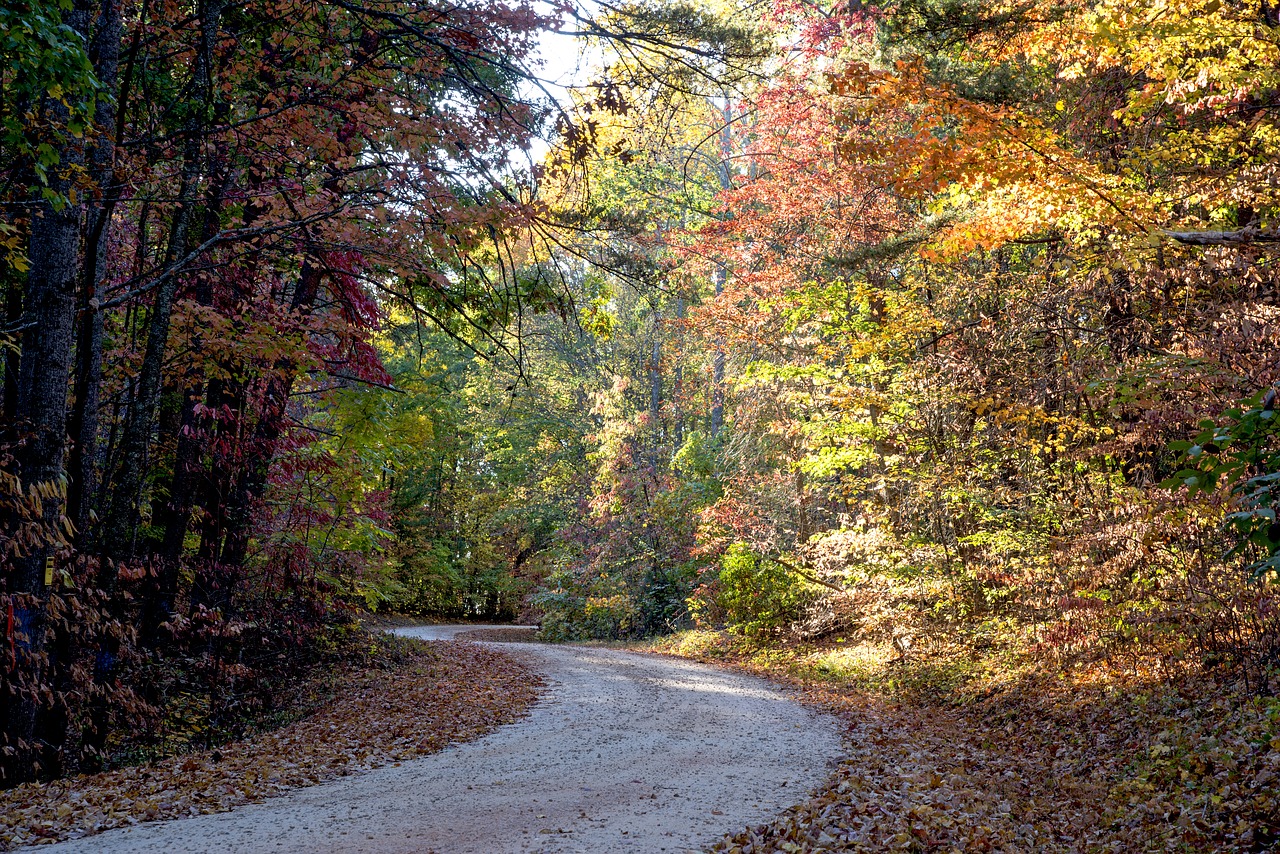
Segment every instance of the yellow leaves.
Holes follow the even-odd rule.
[[[903,144],[878,153],[863,145],[866,158],[891,161],[882,168],[898,170],[892,184],[904,195],[945,192],[945,201],[933,200],[935,212],[955,219],[923,253],[936,260],[955,260],[976,249],[991,249],[1048,226],[1069,233],[1084,226],[1148,234],[1148,249],[1159,245],[1149,231],[1165,217],[1151,179],[1193,163],[1201,172],[1239,168],[1240,186],[1259,186],[1259,196],[1268,196],[1261,177],[1245,175],[1251,163],[1273,163],[1280,144],[1268,115],[1238,113],[1238,107],[1275,88],[1280,39],[1259,25],[1257,6],[1236,7],[1214,0],[1152,4],[1128,0],[1112,0],[1088,8],[1070,9],[1033,28],[1009,50],[1022,53],[1019,59],[1053,68],[1072,94],[1052,101],[1054,125],[1061,132],[1084,137],[1080,147],[1040,125],[1035,104],[997,109],[966,101],[949,88],[929,84],[916,63],[900,62],[873,81],[868,70],[835,88],[858,95],[857,116],[876,114],[882,123],[909,112],[912,131]],[[1097,121],[1118,130],[1143,128],[1141,144],[1130,146],[1121,172],[1097,160],[1088,140]],[[1113,92],[1093,81],[1097,73],[1118,65],[1147,81],[1145,88]],[[1172,133],[1165,124],[1168,108],[1213,117]],[[1186,200],[1195,187],[1170,187],[1168,197]],[[856,159],[858,146],[850,140],[843,153]],[[1233,198],[1249,197],[1248,191],[1231,190]]]
[[[65,475],[55,480],[38,482],[31,484],[28,491],[30,498],[34,501],[45,499],[63,499],[66,495],[68,484]]]

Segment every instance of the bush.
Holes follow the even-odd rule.
[[[547,588],[532,597],[532,602],[541,612],[541,638],[554,642],[596,639],[619,639],[639,635],[638,615],[634,601],[619,590],[609,590],[607,584],[595,583],[569,571],[559,570],[548,577]]]
[[[733,544],[722,557],[717,599],[726,616],[730,630],[748,637],[764,637],[776,635],[798,618],[811,593],[803,580],[778,563],[759,556],[742,544]]]

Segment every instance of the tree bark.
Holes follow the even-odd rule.
[[[250,443],[254,453],[237,479],[228,504],[225,536],[219,561],[225,567],[239,567],[247,556],[252,530],[252,518],[258,503],[265,495],[270,469],[279,440],[283,433],[288,401],[296,376],[296,368],[292,363],[281,361],[274,366],[275,370],[268,380],[259,414]],[[322,270],[309,258],[303,265],[290,307],[295,311],[306,313],[310,311],[319,292]],[[229,602],[230,590],[224,590],[217,604],[225,607]]]
[[[106,252],[110,218],[120,189],[113,176],[117,128],[119,61],[122,33],[122,0],[104,0],[90,49],[90,54],[101,89],[95,112],[95,125],[100,135],[90,150],[88,159],[89,175],[99,195],[87,207],[82,315],[77,346],[77,372],[70,433],[73,438],[68,501],[68,516],[77,529],[76,544],[81,553],[91,550],[90,511],[96,503],[96,468],[99,433],[100,388],[102,376],[103,320],[100,303],[106,272]]]
[[[16,422],[16,411],[18,395],[18,381],[20,370],[20,351],[6,346],[4,354],[4,398],[0,418],[5,426],[4,443],[11,445],[17,438],[11,431]],[[5,282],[5,324],[7,328],[16,328],[21,325],[23,306],[23,282],[15,275]]]
[[[6,783],[34,778],[40,771],[41,752],[33,739],[40,705],[39,695],[49,667],[45,645],[47,593],[46,570],[56,551],[66,546],[65,521],[67,421],[77,293],[81,205],[71,203],[72,173],[84,165],[83,141],[68,134],[62,143],[58,167],[49,180],[49,189],[63,200],[57,205],[40,196],[36,202],[27,255],[30,265],[24,298],[23,329],[14,411],[16,426],[24,438],[15,451],[24,493],[40,495],[39,515],[43,536],[25,556],[16,560],[8,581],[11,611],[12,672],[5,681],[5,735],[8,749],[0,763]],[[64,15],[64,22],[83,37],[88,33],[90,13],[87,4],[80,1]],[[65,126],[71,114],[63,100],[49,98],[43,106],[53,126]]]
[[[723,336],[717,334],[713,359],[712,382],[712,401],[710,419],[710,437],[717,437],[723,425],[725,362],[725,344]],[[733,152],[732,128],[733,120],[731,100],[726,92],[721,112],[723,123],[719,131],[720,159],[716,171],[721,190],[726,191],[732,189],[733,183],[730,164]],[[728,278],[728,267],[722,262],[718,262],[713,273],[714,294],[718,298],[723,292]]]
[[[164,534],[157,553],[156,582],[145,601],[142,631],[144,642],[153,646],[161,642],[160,626],[174,617],[178,598],[184,544],[194,508],[197,489],[202,480],[201,452],[204,444],[211,436],[212,419],[197,414],[197,404],[203,396],[208,410],[216,410],[223,402],[223,382],[216,377],[189,389],[185,394],[178,429],[174,465],[166,501],[162,502],[155,517]],[[205,204],[205,219],[201,239],[206,240],[217,232],[230,176],[225,166],[221,166]],[[213,306],[215,290],[207,277],[201,277],[195,289],[196,301],[203,306]],[[203,349],[203,342],[197,339],[193,347],[198,352]]]
[[[156,292],[150,315],[146,347],[121,441],[119,474],[113,489],[107,523],[104,529],[104,553],[119,560],[129,560],[137,555],[137,532],[143,485],[158,409],[171,316],[179,278],[169,268],[188,253],[188,238],[202,175],[204,138],[213,101],[213,57],[224,0],[201,0],[199,7],[199,38],[193,71],[191,115],[186,123],[183,162],[177,206],[171,230],[161,283]],[[103,589],[110,591],[115,585],[114,572],[109,570],[101,580]]]
[[[713,359],[712,380],[712,401],[710,417],[710,437],[715,438],[719,433],[723,424],[725,367],[725,352],[723,336],[716,335]],[[716,296],[722,295],[727,279],[727,268],[722,264],[718,264],[713,274],[714,292]]]
[[[658,471],[663,432],[661,414],[662,392],[662,378],[660,367],[662,353],[660,335],[660,319],[656,305],[653,308],[651,328],[651,351],[648,369],[650,389],[649,404],[652,434],[652,456],[650,464],[654,471]]]
[[[683,359],[684,355],[683,334],[677,331],[679,337],[675,347],[673,387],[672,393],[673,417],[674,450],[678,452],[684,446],[683,379]],[[685,316],[685,299],[681,293],[677,297],[676,308],[677,330],[682,329]]]

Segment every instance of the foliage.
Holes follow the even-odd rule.
[[[1240,407],[1226,410],[1220,423],[1210,420],[1201,421],[1202,432],[1191,441],[1170,442],[1171,449],[1182,453],[1184,468],[1161,485],[1168,487],[1186,486],[1189,494],[1212,494],[1219,489],[1230,490],[1239,508],[1227,514],[1227,520],[1240,542],[1226,553],[1228,557],[1251,548],[1261,555],[1249,568],[1257,579],[1266,581],[1269,574],[1280,572],[1280,525],[1276,518],[1278,485],[1280,481],[1280,449],[1275,438],[1280,434],[1274,413],[1275,391],[1271,390],[1264,395],[1260,393]]]
[[[847,721],[856,744],[875,746],[843,758],[828,784],[781,815],[727,835],[712,850],[777,852],[842,847],[871,851],[925,850],[944,847],[1061,851],[1113,848],[1136,851],[1198,850],[1253,851],[1272,848],[1277,838],[1272,780],[1280,754],[1276,698],[1251,697],[1212,677],[1084,668],[1055,674],[1010,665],[981,649],[957,647],[949,664],[930,651],[903,662],[882,648],[859,647],[841,637],[816,646],[788,644],[764,648],[726,634],[703,631],[680,634],[653,645],[657,650],[743,670],[789,684],[805,699]],[[840,673],[814,664],[838,656],[850,664]]]
[[[67,136],[79,140],[91,133],[91,122],[99,87],[83,35],[63,20],[63,13],[70,10],[70,0],[30,0],[6,5],[0,12],[0,82],[5,96],[0,101],[0,151],[5,154],[7,180],[15,180],[22,170],[29,170],[51,202],[55,192],[49,188],[51,174],[59,164],[59,148]],[[8,250],[7,261],[25,273],[27,263],[19,249],[19,228],[7,221],[0,228],[0,245]],[[63,106],[70,115],[60,124],[47,114],[54,103]]]
[[[601,423],[587,460],[597,472],[585,516],[562,533],[567,541],[562,564],[535,601],[543,611],[543,633],[550,637],[629,637],[667,632],[685,620],[685,600],[692,587],[693,524],[690,508],[694,495],[676,485],[665,465],[656,461],[655,436],[647,412],[626,417],[627,385],[620,382],[598,396],[595,411]]]
[[[733,630],[749,637],[765,637],[779,633],[798,617],[807,593],[801,581],[780,564],[754,554],[742,544],[735,544],[727,549],[721,558],[721,566],[717,581],[716,602],[722,609]]]
[[[556,306],[555,288],[508,274],[505,247],[539,222],[528,175],[512,161],[543,128],[549,107],[524,93],[536,31],[550,22],[526,4],[274,3],[245,8],[209,0],[187,7],[127,2],[18,4],[0,12],[3,174],[0,237],[5,247],[5,395],[0,420],[15,495],[39,497],[36,508],[6,501],[3,528],[35,543],[6,549],[0,597],[15,614],[0,701],[5,749],[0,767],[6,784],[96,764],[115,730],[156,720],[170,688],[216,719],[276,691],[272,676],[306,653],[335,610],[385,605],[395,591],[396,488],[381,482],[375,429],[395,429],[398,412],[357,388],[385,390],[394,382],[379,353],[378,332],[392,308],[472,350],[501,341],[520,303],[536,311]],[[474,566],[449,563],[469,587],[467,609],[512,614],[514,602],[473,603],[509,586],[501,557],[490,555]]]
[[[909,0],[884,4],[629,3],[560,12],[604,61],[557,106],[528,96],[536,33],[557,23],[525,3],[292,3],[243,8],[202,0],[197,14],[126,3],[113,66],[108,8],[30,6],[23,23],[6,12],[3,135],[6,346],[0,496],[5,598],[16,618],[4,700],[13,777],[93,760],[114,728],[167,714],[145,679],[201,711],[248,703],[344,609],[398,610],[443,617],[541,620],[547,638],[641,637],[701,623],[764,643],[846,636],[861,653],[832,653],[821,666],[858,682],[869,656],[932,649],[928,685],[961,697],[988,653],[1032,671],[1114,662],[1227,670],[1260,695],[1274,690],[1280,631],[1277,603],[1276,270],[1280,20],[1270,4]],[[31,353],[57,366],[59,388],[36,395]],[[555,127],[549,151],[530,169],[535,137]],[[908,683],[881,667],[870,682]],[[38,748],[37,725],[61,733]]]

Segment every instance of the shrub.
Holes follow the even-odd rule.
[[[722,555],[719,579],[718,605],[723,608],[731,631],[750,637],[764,637],[778,634],[799,616],[811,593],[803,580],[778,563],[758,555],[742,544],[734,544]]]

